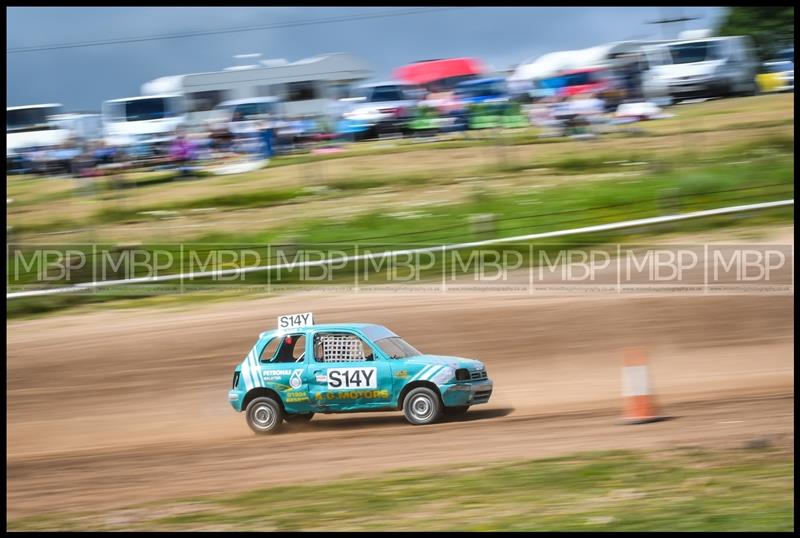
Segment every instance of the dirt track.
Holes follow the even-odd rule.
[[[13,322],[8,325],[7,516],[11,518],[54,511],[108,509],[145,501],[360,475],[397,467],[433,467],[615,448],[657,448],[681,445],[736,446],[754,437],[773,435],[793,441],[793,296],[640,296],[543,297],[482,292],[444,294],[325,296],[307,294],[208,306],[186,310],[136,310],[96,313]],[[309,424],[272,438],[255,437],[225,400],[234,365],[245,355],[258,333],[271,326],[278,313],[311,310],[319,322],[366,321],[385,324],[425,351],[484,359],[496,388],[491,403],[471,410],[468,420],[421,427],[408,426],[398,413],[318,416]],[[664,412],[675,419],[642,426],[620,426],[620,349],[631,344],[649,348],[653,381]]]

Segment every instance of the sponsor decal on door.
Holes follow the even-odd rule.
[[[302,375],[303,369],[295,369],[291,375],[289,383],[291,387],[295,389],[299,388],[302,384]]]
[[[333,368],[327,369],[327,381],[329,390],[350,389],[377,389],[377,375],[375,367],[360,367],[358,368]]]

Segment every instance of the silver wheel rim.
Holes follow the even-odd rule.
[[[416,419],[422,421],[430,419],[433,414],[434,406],[430,398],[424,395],[420,395],[414,397],[410,405],[411,414]]]
[[[264,430],[271,428],[275,420],[275,414],[273,410],[269,405],[263,404],[259,404],[253,411],[251,415],[254,425],[258,428]]]

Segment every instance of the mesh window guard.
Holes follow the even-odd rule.
[[[322,362],[365,361],[362,343],[356,336],[348,334],[322,334],[317,336],[317,348],[322,347]]]

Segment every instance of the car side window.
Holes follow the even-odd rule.
[[[301,334],[291,334],[280,338],[276,338],[280,343],[280,348],[272,362],[283,363],[294,363],[303,361],[305,353],[305,335]]]
[[[268,362],[274,358],[278,347],[283,339],[275,337],[270,340],[264,347],[261,353],[260,358],[260,362]]]
[[[317,333],[314,338],[314,356],[316,362],[349,362],[374,361],[374,354],[371,346],[357,336],[353,334],[341,332],[331,332],[329,333]]]

